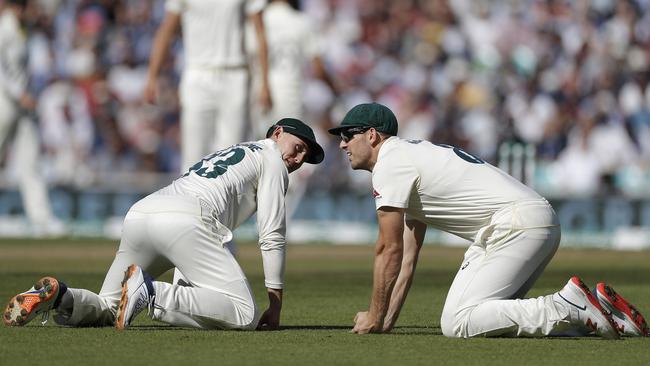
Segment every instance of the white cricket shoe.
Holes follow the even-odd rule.
[[[620,294],[616,293],[612,287],[602,282],[596,284],[595,294],[600,304],[611,316],[619,333],[625,336],[650,336],[650,331],[646,322],[642,314],[631,304],[623,298]]]
[[[121,330],[126,329],[132,321],[142,310],[147,308],[150,313],[154,305],[155,293],[152,282],[152,278],[137,265],[131,264],[125,272],[125,276],[122,282],[122,293],[116,316],[116,329]]]
[[[568,282],[560,291],[556,293],[555,300],[565,305],[569,310],[569,319],[571,323],[588,330],[592,331],[606,339],[617,339],[620,337],[611,318],[603,309],[589,289],[580,278],[574,276]]]

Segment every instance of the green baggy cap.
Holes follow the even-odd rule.
[[[282,127],[284,132],[290,133],[304,141],[309,146],[309,151],[305,162],[313,164],[318,164],[324,160],[324,149],[317,143],[313,130],[306,123],[294,118],[283,118],[270,127],[266,135],[268,139],[278,127]]]
[[[332,128],[327,131],[332,135],[339,135],[341,131],[356,127],[371,127],[378,131],[394,136],[397,135],[398,128],[397,119],[391,110],[387,107],[378,103],[365,103],[354,106],[345,116],[339,127]]]

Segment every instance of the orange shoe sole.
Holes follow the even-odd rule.
[[[117,313],[115,326],[117,330],[124,330],[126,327],[125,311],[128,301],[128,294],[127,281],[133,274],[136,270],[136,265],[130,265],[125,272],[125,274],[122,283],[122,290],[119,304]]]
[[[17,295],[12,298],[7,305],[3,314],[3,321],[6,326],[23,326],[30,322],[37,315],[45,311],[50,310],[52,305],[59,290],[59,285],[57,280],[51,277],[43,277],[34,284],[33,288],[26,292]]]

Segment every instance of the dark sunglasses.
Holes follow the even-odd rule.
[[[348,142],[352,139],[355,135],[364,133],[370,129],[372,127],[356,127],[344,130],[340,131],[340,136],[343,141],[347,143]]]

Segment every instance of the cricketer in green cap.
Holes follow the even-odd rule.
[[[318,164],[324,160],[324,152],[322,148],[316,140],[313,130],[303,122],[294,118],[283,118],[270,127],[267,132],[266,137],[269,138],[278,127],[282,127],[284,131],[297,137],[304,141],[309,148],[309,153],[305,162],[312,164]]]
[[[345,116],[342,121],[340,126],[327,130],[330,134],[338,136],[348,130],[355,129],[373,128],[379,132],[385,133],[392,136],[396,136],[398,131],[397,119],[391,110],[387,107],[378,103],[366,103],[359,104],[352,108]]]

